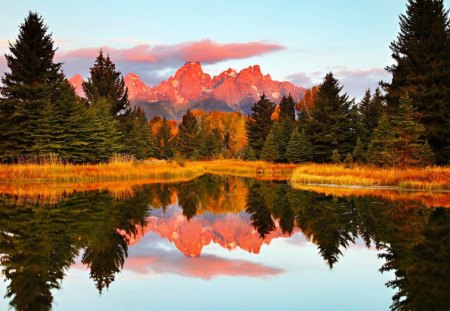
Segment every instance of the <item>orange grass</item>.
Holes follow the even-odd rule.
[[[217,160],[211,161],[194,162],[204,166],[207,173],[225,175],[229,175],[255,178],[261,180],[288,180],[297,165],[293,164],[278,164],[261,161],[251,161],[229,160]]]
[[[410,202],[419,202],[427,207],[443,207],[450,208],[450,193],[446,192],[442,192],[410,191],[402,191],[390,189],[351,188],[347,187],[321,186],[302,184],[293,184],[293,188],[301,190],[316,192],[317,193],[339,197],[354,197],[371,196],[391,201]]]
[[[200,165],[188,162],[182,165],[178,163],[170,161],[144,161],[140,162],[130,161],[116,160],[105,164],[89,165],[79,165],[55,163],[43,164],[28,164],[6,165],[0,165],[0,183],[39,181],[52,181],[63,182],[86,181],[111,180],[121,180],[145,178],[150,179],[161,180],[194,177],[201,176],[204,172],[204,168]]]
[[[395,200],[417,200],[428,206],[443,206],[450,207],[450,167],[413,168],[397,169],[392,168],[386,169],[363,166],[345,167],[341,165],[321,164],[305,164],[301,165],[285,164],[275,164],[259,161],[220,160],[191,162],[159,161],[155,160],[138,162],[117,159],[105,164],[91,165],[77,165],[56,163],[36,164],[0,165],[0,193],[16,195],[25,199],[35,199],[46,202],[55,202],[69,194],[79,191],[102,190],[109,191],[114,197],[121,198],[133,195],[133,187],[145,184],[188,181],[206,173],[247,177],[263,180],[289,180],[294,188],[304,189],[308,185],[335,185],[332,191],[329,186],[320,192],[333,191],[329,194],[356,195],[374,195]],[[391,190],[400,189],[410,189],[434,192],[398,192],[379,189],[380,187]]]
[[[379,168],[367,166],[355,166],[347,169],[344,165],[321,164],[305,164],[297,167],[294,171],[290,179],[291,185],[302,184],[314,184],[318,185],[323,184],[339,186],[344,186],[379,187],[383,187],[399,189],[407,189],[441,191],[450,191],[450,167],[407,168]]]
[[[46,204],[53,204],[57,203],[66,197],[78,192],[79,193],[87,192],[97,190],[106,191],[114,198],[119,200],[134,197],[136,188],[144,185],[153,184],[173,183],[188,182],[196,177],[180,177],[182,178],[160,179],[150,178],[138,179],[116,180],[83,181],[75,182],[52,182],[12,183],[0,183],[0,194],[5,194],[17,197],[19,202],[34,202]]]

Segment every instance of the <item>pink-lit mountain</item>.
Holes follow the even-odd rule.
[[[130,245],[137,244],[143,236],[151,232],[155,233],[168,240],[175,245],[178,250],[188,257],[197,257],[201,255],[203,247],[213,243],[230,250],[238,248],[254,254],[259,253],[263,244],[269,244],[273,239],[289,237],[289,234],[284,234],[276,221],[276,229],[268,234],[264,239],[260,238],[259,234],[252,225],[248,214],[244,213],[235,214],[203,215],[199,215],[189,220],[183,215],[181,209],[177,208],[173,208],[166,214],[158,213],[148,218],[148,224],[144,227],[138,229],[139,235],[129,237],[129,241]],[[295,229],[292,235],[300,230]]]
[[[237,72],[231,68],[214,77],[204,72],[199,62],[188,62],[176,71],[175,75],[170,77],[156,86],[152,87],[145,84],[138,75],[131,73],[127,74],[124,78],[132,104],[141,106],[150,118],[155,115],[165,115],[169,118],[179,118],[188,108],[202,109],[206,111],[218,110],[223,111],[237,111],[248,113],[252,105],[263,93],[277,104],[283,95],[291,94],[297,102],[303,97],[305,89],[294,85],[289,82],[281,82],[273,80],[269,74],[263,75],[259,65],[254,65]],[[81,81],[80,76],[74,76],[69,80],[76,89],[78,94],[82,96]]]

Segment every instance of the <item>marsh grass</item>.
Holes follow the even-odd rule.
[[[322,164],[305,164],[297,167],[294,171],[290,179],[291,185],[307,184],[362,187],[372,188],[379,187],[398,189],[408,189],[434,191],[450,191],[450,167],[405,168],[380,168],[368,166],[361,166],[345,167],[344,165]]]

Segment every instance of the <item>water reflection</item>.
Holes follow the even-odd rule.
[[[397,290],[393,299],[392,310],[445,310],[450,304],[449,292],[450,224],[449,210],[442,208],[425,208],[421,202],[384,200],[374,196],[336,196],[295,189],[284,183],[207,175],[185,183],[145,185],[133,188],[132,192],[120,198],[103,191],[76,193],[51,204],[9,195],[0,195],[0,250],[2,271],[8,283],[6,296],[16,310],[42,310],[51,309],[53,299],[51,290],[59,288],[62,280],[77,256],[81,255],[81,263],[89,269],[91,278],[100,293],[112,283],[127,259],[129,246],[137,244],[146,233],[153,232],[170,241],[187,257],[199,257],[189,263],[192,272],[182,272],[191,277],[200,270],[204,279],[221,272],[236,276],[237,270],[245,270],[249,276],[275,275],[283,272],[282,268],[273,268],[243,261],[230,262],[211,255],[201,255],[204,246],[213,243],[228,249],[239,248],[257,255],[263,243],[269,244],[272,239],[287,237],[299,231],[310,241],[316,245],[319,253],[330,268],[337,264],[345,248],[362,238],[367,247],[374,245],[385,262],[380,271],[395,271],[395,278],[386,285]],[[158,261],[141,259],[148,265],[157,265],[166,271],[181,269],[180,264],[169,258]],[[134,257],[129,264],[138,266]]]

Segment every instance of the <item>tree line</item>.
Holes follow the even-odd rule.
[[[5,55],[10,71],[4,74],[0,91],[0,162],[16,162],[22,159],[36,159],[54,154],[64,161],[75,163],[106,162],[115,153],[127,154],[139,159],[155,158],[164,159],[178,158],[193,159],[240,158],[248,160],[261,159],[274,162],[320,162],[369,163],[380,166],[424,166],[432,164],[448,164],[450,160],[450,47],[450,22],[442,0],[408,0],[406,13],[400,17],[400,33],[390,46],[395,64],[386,68],[392,75],[392,83],[384,82],[372,93],[369,89],[359,104],[349,97],[331,72],[326,75],[320,85],[307,91],[299,104],[289,94],[276,104],[263,95],[254,105],[247,118],[204,115],[188,110],[178,125],[162,117],[147,121],[144,111],[138,107],[131,107],[123,77],[109,57],[100,52],[90,70],[90,75],[82,85],[85,97],[79,98],[61,70],[62,64],[54,61],[55,50],[52,38],[40,15],[31,12],[20,27],[18,39],[10,45],[10,54]]]
[[[7,162],[35,159],[55,153],[62,160],[74,163],[105,162],[115,153],[126,153],[141,159],[150,157],[150,132],[144,112],[139,107],[131,108],[123,78],[116,69],[109,56],[105,57],[101,50],[90,70],[90,76],[82,85],[86,98],[79,98],[61,70],[62,64],[54,61],[55,49],[51,36],[41,17],[36,13],[30,12],[22,25],[17,40],[9,45],[10,53],[5,56],[10,71],[5,73],[2,79],[0,106],[0,161]]]

